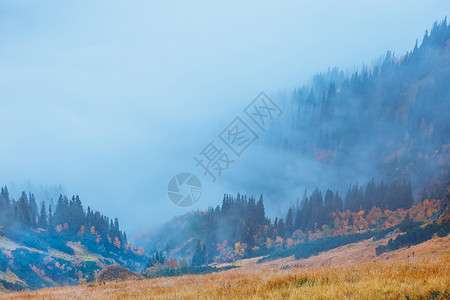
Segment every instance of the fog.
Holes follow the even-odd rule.
[[[146,229],[192,209],[202,209],[219,204],[224,193],[270,194],[273,187],[262,181],[260,186],[237,184],[234,175],[245,178],[246,167],[256,160],[266,134],[259,134],[259,139],[230,167],[230,171],[213,183],[196,167],[193,158],[231,122],[263,90],[286,110],[282,95],[310,81],[314,74],[335,66],[345,70],[352,70],[390,50],[401,54],[413,48],[415,42],[434,21],[442,19],[450,10],[448,1],[369,1],[337,1],[246,1],[213,2],[209,1],[134,1],[80,1],[69,3],[46,1],[3,1],[0,5],[0,131],[3,139],[0,145],[0,184],[12,186],[11,195],[18,199],[21,188],[51,198],[62,190],[69,196],[77,193],[85,205],[120,220],[121,227],[132,234]],[[203,183],[203,194],[198,203],[188,208],[177,207],[168,200],[166,190],[172,176],[181,172],[195,173]],[[304,186],[298,184],[283,201],[293,201],[302,195]],[[308,185],[314,184],[314,178],[309,178]]]

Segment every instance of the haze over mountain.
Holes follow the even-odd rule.
[[[387,211],[410,208],[412,204],[428,199],[443,200],[447,191],[450,166],[450,84],[450,26],[445,18],[442,22],[435,22],[430,32],[426,31],[422,41],[401,57],[395,57],[389,51],[379,62],[354,73],[346,74],[336,69],[315,76],[312,85],[297,89],[285,101],[285,122],[278,122],[267,134],[265,142],[255,151],[253,156],[238,167],[238,172],[233,178],[236,190],[253,191],[248,195],[224,195],[222,205],[175,218],[157,230],[138,236],[138,242],[150,249],[160,249],[164,247],[174,250],[174,254],[189,252],[189,242],[194,239],[203,240],[211,257],[220,252],[216,246],[225,241],[234,243],[244,241],[249,248],[264,243],[265,238],[292,237],[297,230],[312,237],[314,230],[339,227],[331,216],[333,211],[353,211],[365,216],[375,208]],[[299,195],[297,201],[285,201],[295,194]],[[291,225],[277,225],[277,220]],[[282,208],[282,214],[276,210],[277,206]]]
[[[18,200],[22,189],[36,193],[26,187],[28,181],[35,187],[61,185],[66,195],[79,194],[82,200],[112,217],[118,216],[125,231],[133,234],[187,211],[168,202],[166,191],[168,180],[178,172],[189,171],[201,175],[201,169],[196,169],[193,159],[262,89],[282,106],[282,90],[289,99],[293,90],[306,83],[315,74],[337,65],[341,70],[351,70],[378,57],[389,49],[398,56],[413,48],[414,42],[436,20],[441,20],[450,9],[448,1],[434,1],[432,5],[418,1],[385,1],[337,3],[333,1],[313,2],[286,1],[275,6],[269,1],[213,3],[162,3],[84,2],[84,7],[68,3],[3,1],[0,7],[0,50],[1,130],[4,142],[0,146],[1,183],[18,187],[12,196]],[[265,135],[214,185],[203,179],[204,194],[194,209],[217,204],[225,193],[264,193],[269,204],[281,200],[273,194],[273,185],[287,187],[276,183],[264,190],[250,177],[250,184],[245,188],[236,184],[238,176],[259,155]],[[304,186],[318,184],[301,176],[293,182],[296,187],[291,191],[288,185],[283,198],[286,204],[302,196]],[[288,123],[294,117],[286,114],[283,122]],[[301,161],[302,168],[308,168],[308,161]],[[285,175],[292,175],[288,167]]]
[[[447,180],[449,168],[450,126],[448,119],[450,94],[449,53],[449,34],[445,19],[442,25],[436,22],[429,33],[428,29],[421,42],[417,41],[413,49],[403,54],[395,55],[390,51],[369,65],[364,65],[356,72],[343,71],[335,68],[316,75],[310,84],[280,96],[277,100],[283,104],[285,116],[275,121],[275,125],[262,139],[263,145],[256,150],[241,164],[231,178],[234,191],[261,191],[273,202],[286,203],[285,198],[295,202],[294,195],[301,197],[304,189],[331,188],[344,192],[350,184],[357,182],[364,183],[373,177],[390,181],[399,178],[410,180],[414,188],[414,195],[419,198],[422,188]]]
[[[274,6],[267,2],[246,3],[237,11],[232,4],[179,3],[177,7],[163,3],[125,4],[116,2],[86,3],[83,9],[68,3],[36,5],[18,1],[0,4],[0,39],[7,41],[0,46],[0,127],[3,142],[0,146],[0,297],[38,297],[74,293],[109,299],[117,295],[140,298],[171,293],[211,297],[210,290],[222,295],[248,295],[251,288],[263,298],[304,297],[306,289],[317,298],[355,297],[360,298],[446,298],[449,294],[446,273],[450,227],[450,26],[439,5],[374,3],[338,4],[330,1],[308,4],[308,11],[301,10],[303,4],[289,1]],[[201,291],[181,291],[179,283],[186,277]],[[197,203],[177,203],[185,194],[201,196]],[[170,289],[164,277],[180,277]],[[131,292],[132,280],[142,281],[141,287]],[[26,291],[48,287],[68,288],[33,292]],[[355,288],[354,283],[370,285],[370,289]],[[416,32],[416,25],[435,17]],[[363,275],[347,280],[355,272]],[[273,276],[275,271],[290,276]],[[344,264],[354,269],[338,269]]]

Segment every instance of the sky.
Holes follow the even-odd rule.
[[[192,209],[202,209],[221,203],[223,193],[264,193],[264,186],[258,191],[237,191],[225,175],[212,184],[195,165],[193,157],[221,132],[236,115],[262,91],[273,97],[308,83],[314,74],[335,66],[345,70],[352,70],[375,60],[390,50],[400,55],[413,48],[414,44],[435,21],[442,20],[450,11],[450,2],[445,0],[412,1],[201,1],[39,1],[4,0],[0,2],[0,173],[0,184],[12,186],[12,196],[18,199],[20,190],[25,189],[44,195],[46,189],[55,194],[62,190],[69,196],[77,193],[85,205],[120,220],[121,227],[132,234],[148,229]],[[203,194],[198,203],[188,208],[177,207],[167,199],[167,185],[172,176],[181,172],[193,172],[203,183]],[[292,200],[301,195],[292,195]]]

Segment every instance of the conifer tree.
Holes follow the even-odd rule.
[[[40,214],[39,217],[39,221],[38,223],[41,228],[46,229],[48,225],[47,218],[47,213],[46,208],[44,200],[41,204]]]
[[[197,240],[197,242],[195,250],[193,256],[191,265],[196,267],[201,266],[207,263],[207,257],[205,249],[202,244],[200,240]]]

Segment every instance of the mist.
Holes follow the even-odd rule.
[[[146,229],[193,209],[202,209],[219,204],[224,193],[268,194],[272,203],[294,201],[301,196],[305,187],[313,186],[318,179],[305,175],[291,184],[292,188],[283,187],[284,196],[271,191],[278,185],[257,184],[245,173],[249,166],[262,172],[270,172],[260,162],[274,150],[266,146],[271,134],[259,134],[259,139],[213,184],[201,171],[192,159],[231,122],[261,91],[265,91],[285,112],[290,110],[284,95],[310,82],[314,74],[335,66],[343,70],[355,70],[363,62],[369,63],[388,50],[402,54],[414,47],[414,43],[434,21],[442,19],[450,9],[450,3],[443,1],[420,2],[350,1],[345,3],[302,1],[287,1],[276,3],[265,1],[214,3],[199,1],[187,3],[176,1],[122,3],[118,1],[64,3],[20,1],[3,1],[0,6],[0,130],[3,139],[0,148],[0,184],[14,187],[13,198],[19,198],[21,189],[44,195],[46,201],[61,190],[69,196],[77,193],[85,205],[121,220],[121,227],[132,234]],[[197,174],[203,185],[203,195],[197,204],[187,208],[177,207],[167,199],[167,185],[172,176],[182,171]],[[279,166],[293,165],[314,170],[314,175],[323,172],[317,164],[284,155]],[[291,114],[285,113],[275,122],[287,122]],[[294,171],[285,166],[278,174],[290,175]]]

